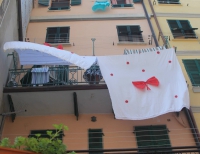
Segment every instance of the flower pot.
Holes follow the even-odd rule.
[[[14,149],[10,148],[0,147],[0,154],[36,154],[36,153],[22,150]]]

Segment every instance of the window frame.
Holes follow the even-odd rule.
[[[115,8],[120,8],[133,7],[133,2],[130,0],[130,4],[125,4],[127,3],[121,4],[114,4],[113,5],[112,0],[110,0],[111,2],[112,7]],[[116,1],[117,1],[118,0],[116,0]],[[124,1],[125,1],[126,0],[124,0]]]
[[[192,86],[199,86],[200,84],[200,80],[199,83],[196,83],[196,81],[194,75],[198,75],[200,79],[200,59],[183,59],[182,61],[184,65],[186,71],[189,77],[192,84]],[[193,61],[195,65],[195,67],[198,69],[195,71],[193,70],[192,72],[189,67],[193,67],[194,66],[189,66],[189,63],[187,63],[187,62],[191,61],[190,62]]]
[[[38,0],[38,4],[44,6],[49,6],[49,1],[51,0]]]
[[[174,0],[158,0],[156,1],[160,4],[182,4],[180,2],[180,0],[178,0],[178,3],[174,2],[172,1]],[[162,3],[162,2],[163,2],[164,3]]]
[[[64,43],[70,43],[70,26],[65,26],[63,27],[47,27],[46,32],[46,37],[45,41],[46,43],[55,44],[64,44],[62,43],[66,44]],[[65,42],[60,41],[57,39],[60,39],[60,35],[64,35],[65,34],[67,35],[66,40]],[[50,34],[48,33],[48,29],[50,29],[51,28],[57,28],[56,33],[52,34],[54,33]],[[68,28],[68,33],[64,33],[60,33],[60,29],[62,28]],[[52,36],[54,35],[54,42],[50,41],[48,41],[49,35],[53,35]]]
[[[141,29],[140,25],[118,25],[116,26],[117,30],[118,40],[120,42],[129,42],[131,43],[142,42],[143,44],[144,41],[142,33],[144,31],[141,31]],[[120,34],[119,27],[123,27],[122,26],[126,27],[127,31],[126,33],[129,34],[127,36],[127,40],[123,41],[124,40],[121,41],[120,35],[118,34]],[[134,41],[134,36],[132,36],[133,41],[128,40],[131,39],[131,34],[135,32],[133,31],[131,31],[131,27],[137,27],[138,29],[138,33],[141,33],[136,36],[140,36],[142,38],[137,38],[139,39],[137,40],[142,39],[142,41],[136,41],[138,40]],[[124,37],[125,39],[125,36]]]
[[[52,7],[53,3],[57,3],[55,2],[60,0],[51,0],[51,1],[50,5],[49,10],[55,10],[53,11],[60,10],[69,10],[70,8],[70,0],[66,0],[66,4],[68,1],[68,6],[64,6],[62,5],[58,7]],[[61,0],[61,2],[62,2],[62,1]]]
[[[103,149],[103,130],[101,129],[88,129],[88,149],[91,150],[98,150],[96,149],[101,150]],[[92,130],[94,134],[95,132],[100,134],[98,135],[101,136],[100,141],[98,147],[99,148],[95,148],[94,146],[91,146],[91,142],[94,142],[90,140],[93,140],[90,138],[92,138],[91,136]],[[89,152],[89,154],[103,154],[103,152]],[[93,138],[95,138],[94,136]],[[97,138],[99,138],[98,136]]]
[[[192,27],[189,21],[190,20],[173,20],[175,19],[172,20],[168,19],[167,22],[171,31],[172,35],[173,35],[174,39],[182,39],[180,38],[185,39],[197,39],[197,36]],[[183,32],[185,31],[180,29],[183,29],[183,24],[182,26],[181,21],[184,22],[182,21],[187,21],[188,25],[192,30],[193,35],[192,36],[194,37],[187,37],[186,33],[187,34],[188,33]],[[175,34],[172,28],[171,29],[172,25],[170,23],[170,21],[176,21],[177,26],[178,24],[177,30],[180,30],[182,35],[178,36],[175,37],[176,33]]]
[[[146,126],[135,126],[134,128],[134,132],[136,136],[137,144],[137,145],[139,149],[141,148],[158,147],[171,147],[170,139],[168,134],[168,130],[166,126],[167,125],[150,125]],[[142,131],[148,134],[146,135],[145,133],[145,136],[150,136],[150,141],[148,140],[146,140],[147,137],[145,137],[145,140],[144,139],[142,144],[141,142],[142,142],[140,137],[142,136],[138,134],[140,133],[136,133],[139,132],[141,132]],[[156,130],[165,131],[166,135],[164,136],[158,135]],[[163,139],[158,140],[159,136],[164,137],[166,141],[163,141]],[[163,146],[161,145],[157,145],[160,144],[162,142],[168,142],[167,146],[165,143]],[[150,145],[145,145],[145,147],[142,145],[146,144],[146,141],[148,144],[148,141]],[[138,150],[140,151],[138,152],[142,152],[142,150]],[[159,151],[155,151],[153,152],[157,152]],[[145,152],[147,152],[146,150]]]

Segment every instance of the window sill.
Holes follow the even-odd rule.
[[[117,45],[147,45],[147,43],[143,42],[118,42]]]
[[[158,5],[163,6],[182,6],[181,2],[180,4],[166,4],[158,3]]]
[[[71,46],[71,43],[48,43],[52,46],[62,45]]]
[[[70,11],[72,9],[64,9],[62,10],[48,10],[48,12],[55,12],[66,11]]]
[[[178,39],[173,39],[170,41],[193,41],[195,42],[198,41],[196,42],[200,41],[196,38],[192,39],[180,39],[176,38]]]
[[[200,86],[193,86],[192,89],[194,93],[200,93]]]

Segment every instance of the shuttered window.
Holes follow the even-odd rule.
[[[133,6],[132,2],[134,1],[130,0],[111,0],[112,6],[113,7],[132,7]]]
[[[200,60],[196,59],[189,59],[187,60],[183,60],[183,65],[184,63],[185,68],[190,79],[193,86],[199,86],[200,84]]]
[[[49,0],[38,0],[38,4],[45,6],[49,6]]]
[[[46,42],[47,43],[69,43],[69,29],[71,28],[67,27],[49,27],[48,29],[47,27]]]
[[[27,137],[37,137],[34,135],[39,134],[41,135],[40,138],[49,138],[49,135],[47,135],[47,131],[52,131],[52,134],[55,134],[56,132],[56,130],[31,130],[30,135]],[[62,131],[58,134],[60,135],[54,138],[58,139],[62,140],[64,135],[63,131]]]
[[[90,129],[88,130],[89,136],[89,150],[99,150],[103,149],[103,137],[102,139],[103,134],[102,129]],[[103,154],[103,152],[89,152],[89,154]]]
[[[163,4],[180,4],[180,0],[158,0],[158,3]]]
[[[140,3],[142,1],[140,0],[133,0],[134,3]]]
[[[81,3],[81,0],[71,0],[71,6],[78,5],[82,4]]]
[[[134,131],[136,135],[138,148],[142,148],[159,147],[171,147],[170,142],[168,135],[168,131],[165,125],[158,125],[154,126],[136,126]],[[150,151],[153,153],[159,151]],[[140,152],[143,150],[139,150]]]
[[[144,42],[142,35],[142,32],[144,32],[140,30],[140,26],[135,25],[133,26],[117,26],[117,29],[119,42]]]
[[[189,21],[187,20],[167,20],[172,33],[174,38],[197,38],[195,32],[193,31],[199,29],[197,28],[192,28]]]
[[[51,7],[50,6],[49,10],[61,10],[70,9],[70,0],[52,0]]]

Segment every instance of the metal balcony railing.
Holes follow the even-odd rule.
[[[4,15],[7,9],[8,5],[10,1],[11,0],[3,0],[0,5],[0,25],[1,25]]]
[[[9,87],[26,87],[47,86],[53,86],[70,85],[91,84],[105,84],[105,83],[102,76],[98,66],[93,66],[87,70],[83,70],[83,69],[77,66],[58,66],[44,67],[40,65],[35,65],[31,68],[13,69],[9,69],[9,79],[6,86]],[[44,68],[44,69],[40,69],[40,68]],[[42,71],[45,70],[47,71]]]

